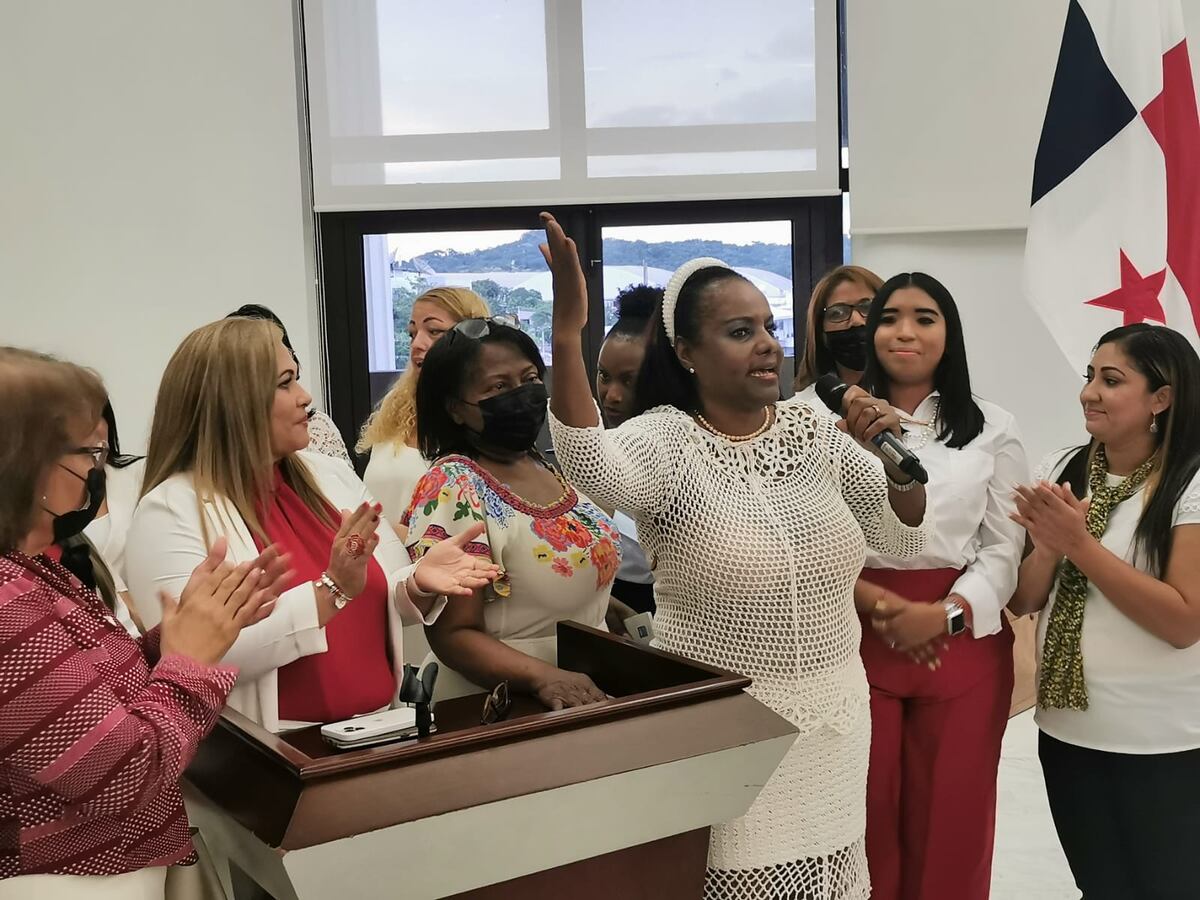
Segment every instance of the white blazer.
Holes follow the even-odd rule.
[[[160,590],[178,597],[192,572],[208,554],[201,527],[201,509],[190,474],[178,474],[167,479],[139,501],[127,539],[125,566],[130,596],[148,629],[161,620]],[[327,651],[325,629],[319,626],[314,585],[306,582],[282,594],[269,618],[244,629],[222,662],[240,667],[239,681],[229,698],[228,704],[273,732],[314,724],[279,720],[277,669],[302,657]],[[373,555],[385,573],[392,602],[388,604],[388,636],[398,692],[403,664],[402,624],[435,621],[446,601],[439,600],[428,617],[424,619],[409,599],[403,583],[415,567],[391,525],[384,518],[379,528],[380,541]],[[297,455],[309,468],[321,493],[337,509],[353,509],[363,502],[374,502],[361,480],[344,462],[305,450]],[[230,504],[220,500],[204,502],[203,515],[212,541],[223,535],[228,539],[227,561],[236,564],[253,560],[259,553],[248,527]]]

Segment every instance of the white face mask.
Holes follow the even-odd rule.
[[[96,548],[102,551],[107,544],[112,531],[111,515],[105,514],[104,516],[96,518],[85,527],[84,534]]]

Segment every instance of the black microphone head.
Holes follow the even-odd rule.
[[[834,374],[829,373],[818,378],[815,384],[816,394],[829,409],[839,414],[843,412],[843,399],[849,387]]]

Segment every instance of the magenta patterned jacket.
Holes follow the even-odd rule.
[[[0,556],[0,878],[39,873],[110,875],[193,860],[193,854],[179,782],[201,739],[212,729],[236,680],[237,669],[205,666],[177,655],[159,659],[157,628],[141,639],[131,638],[96,595],[53,559],[13,552]]]

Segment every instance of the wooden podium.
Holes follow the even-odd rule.
[[[795,727],[744,692],[748,679],[573,623],[558,626],[559,664],[586,674],[615,699],[585,707],[549,713],[529,698],[517,697],[503,722],[480,726],[483,694],[441,702],[434,711],[439,732],[427,738],[353,751],[335,751],[324,743],[315,728],[275,736],[231,710],[204,743],[188,772],[188,813],[204,840],[231,899],[231,865],[277,900],[329,898],[563,898],[700,898],[711,825],[743,815],[796,737]]]

